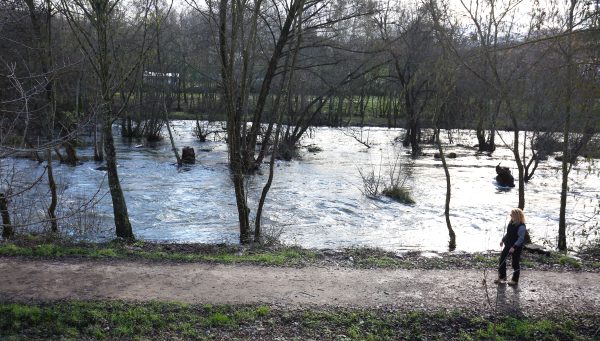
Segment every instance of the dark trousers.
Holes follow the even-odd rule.
[[[513,270],[512,279],[513,281],[518,282],[520,274],[520,256],[521,258],[522,247],[516,247],[512,255],[512,266]],[[506,273],[506,265],[508,260],[507,258],[509,255],[509,251],[511,247],[505,246],[500,256],[499,265],[498,272],[499,270],[499,278],[506,278],[507,274]]]

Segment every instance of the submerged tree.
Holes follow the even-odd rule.
[[[389,77],[400,87],[399,95],[403,104],[406,117],[406,134],[403,140],[403,146],[411,146],[411,154],[416,157],[420,152],[419,141],[421,133],[422,117],[432,95],[431,82],[434,71],[432,62],[437,54],[433,38],[433,26],[428,12],[425,7],[404,7],[398,2],[388,2],[379,12],[376,22],[382,44],[391,56]]]
[[[434,83],[435,90],[432,100],[432,120],[434,127],[434,137],[445,174],[446,184],[446,190],[444,212],[447,227],[449,235],[449,250],[452,251],[456,249],[456,235],[453,229],[450,218],[451,184],[451,179],[444,149],[439,135],[441,130],[440,124],[443,120],[443,116],[448,114],[448,109],[451,98],[455,95],[457,62],[449,60],[451,55],[447,50],[446,46],[442,44],[442,52],[434,65],[437,71]],[[447,14],[447,10],[441,10],[435,0],[431,0],[428,5],[428,10],[432,18],[435,28],[440,40],[444,39],[444,36],[454,37],[454,26],[449,26],[443,27],[440,22],[445,21],[439,18]],[[440,5],[445,6],[445,4]]]
[[[257,0],[252,3],[220,0],[218,4],[208,1],[208,12],[218,26],[218,48],[220,59],[223,100],[227,117],[228,154],[232,181],[235,189],[240,229],[240,243],[250,243],[250,223],[245,176],[258,168],[264,154],[264,147],[257,152],[256,148],[261,134],[261,125],[265,122],[271,122],[266,134],[262,137],[263,147],[270,141],[274,119],[280,110],[288,110],[292,98],[290,93],[286,93],[282,102],[275,97],[275,103],[285,103],[286,109],[280,109],[279,104],[272,105],[270,112],[267,105],[272,96],[273,85],[277,77],[281,80],[280,84],[288,84],[275,91],[286,91],[291,89],[291,83],[284,80],[293,78],[291,70],[295,69],[296,59],[305,32],[323,30],[356,14],[336,16],[335,6],[327,5],[315,0],[298,0],[274,2],[272,7],[261,0]],[[324,104],[323,96],[317,96],[302,110],[306,112],[313,107],[316,114]],[[307,130],[309,122],[295,127],[298,131],[292,137],[297,140]],[[262,32],[270,32],[270,36],[264,36]],[[257,89],[256,93],[251,96],[252,89]],[[268,191],[269,181],[264,189]]]
[[[600,119],[597,115],[597,103],[586,103],[590,96],[589,92],[585,97],[580,95],[590,88],[597,94],[598,84],[598,42],[597,38],[598,22],[600,15],[598,8],[589,8],[587,2],[576,0],[568,0],[563,13],[559,13],[558,22],[566,29],[557,35],[556,40],[559,45],[559,51],[564,63],[564,87],[562,92],[563,110],[563,130],[561,170],[562,174],[558,237],[558,249],[567,252],[566,223],[566,205],[569,188],[569,174],[581,149],[590,141],[597,128]],[[583,119],[584,123],[583,127],[577,127],[572,120],[586,112],[590,113],[587,119]],[[573,138],[576,129],[582,130],[582,136],[576,143]],[[589,30],[593,33],[585,32]]]
[[[138,51],[127,53],[121,50],[115,50],[115,42],[124,32],[119,30],[121,17],[124,13],[121,7],[123,0],[61,0],[62,10],[80,46],[92,68],[97,79],[99,87],[99,115],[102,123],[104,147],[108,177],[108,181],[112,202],[116,232],[116,236],[133,241],[134,236],[128,214],[127,207],[117,169],[117,158],[112,129],[113,123],[124,109],[131,95],[131,89],[126,88],[142,63],[147,48],[145,39],[147,24],[146,20],[150,7],[147,0],[139,9],[138,23],[142,29],[142,40],[138,47]],[[125,100],[120,109],[114,110],[114,100],[117,93],[124,95]],[[119,55],[120,59],[115,58]]]
[[[501,3],[476,0],[468,4],[461,0],[462,5],[470,20],[475,31],[475,36],[478,40],[483,58],[487,66],[481,71],[474,67],[472,63],[473,59],[463,60],[463,64],[492,91],[497,95],[498,107],[508,119],[513,133],[513,143],[506,143],[507,147],[512,151],[518,171],[518,207],[522,209],[525,207],[525,168],[520,152],[520,135],[527,123],[522,122],[523,116],[522,110],[524,85],[523,81],[527,76],[531,69],[539,60],[528,60],[528,53],[534,44],[521,44],[531,39],[531,35],[535,26],[531,25],[522,32],[516,32],[515,17],[523,5],[522,0],[512,0]],[[531,23],[539,19],[540,13],[532,12],[531,17]],[[490,39],[490,29],[493,33],[493,39]],[[486,26],[485,22],[493,24]]]
[[[38,8],[33,0],[25,0],[28,9],[32,27],[33,41],[35,45],[43,79],[40,83],[43,84],[43,102],[41,105],[45,112],[45,120],[47,140],[54,141],[54,135],[56,112],[56,105],[54,81],[54,71],[52,51],[52,18],[54,10],[52,2],[48,0],[42,3],[41,8]],[[58,232],[58,223],[56,218],[57,196],[57,187],[54,179],[54,175],[51,144],[49,144],[45,153],[47,164],[46,170],[51,199],[47,212],[53,232]]]

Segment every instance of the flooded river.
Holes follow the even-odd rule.
[[[433,155],[436,151],[430,146],[424,146],[424,156],[414,160],[407,154],[409,150],[392,141],[403,132],[399,129],[369,128],[363,131],[363,139],[368,135],[371,149],[359,143],[346,131],[329,128],[316,128],[302,142],[303,146],[315,145],[321,148],[320,152],[310,152],[305,148],[300,149],[300,158],[291,162],[277,161],[273,185],[264,208],[263,225],[267,232],[277,236],[285,243],[317,248],[336,248],[354,246],[378,247],[388,250],[447,250],[448,234],[443,213],[446,186],[443,168]],[[178,170],[174,165],[174,157],[167,140],[154,145],[121,140],[116,129],[119,171],[136,238],[155,241],[218,243],[237,243],[239,236],[234,193],[228,174],[226,144],[221,141],[200,143],[194,138],[192,132],[194,121],[179,121],[174,123],[177,146],[192,146],[196,149],[197,164]],[[456,159],[448,159],[452,184],[451,218],[457,237],[457,249],[468,252],[497,249],[507,219],[507,212],[518,204],[518,188],[506,189],[498,187],[495,181],[495,166],[500,163],[510,168],[516,177],[517,170],[511,151],[501,145],[493,155],[478,154],[471,146],[476,143],[472,132],[462,132],[459,137],[454,131],[454,144],[446,146],[446,151],[458,153]],[[59,208],[62,216],[94,199],[99,202],[84,213],[74,214],[60,222],[69,233],[95,240],[113,238],[111,203],[104,172],[95,169],[101,165],[86,160],[81,166],[54,165],[61,196]],[[555,247],[558,227],[560,196],[560,163],[551,156],[548,161],[541,162],[533,178],[526,186],[526,214],[534,242],[545,243]],[[581,162],[572,170],[567,211],[570,238],[597,223],[600,218],[594,214],[600,196],[600,180],[595,170],[590,175],[588,162]],[[416,203],[412,205],[401,204],[386,198],[371,199],[362,194],[363,184],[359,171],[380,173],[385,182],[390,164],[398,156],[406,175],[406,185],[411,191]],[[47,186],[40,186],[35,196],[37,200],[22,197],[11,204],[19,210],[13,214],[17,222],[43,216],[48,194]],[[43,172],[45,164],[20,159],[3,161],[3,178],[14,168],[20,177],[33,178]],[[256,211],[258,197],[269,168],[265,165],[262,172],[249,178],[249,201],[252,212]],[[92,154],[91,148],[78,149],[79,156],[89,160]],[[512,133],[505,133],[505,141],[510,142]],[[70,227],[90,225],[85,229]]]

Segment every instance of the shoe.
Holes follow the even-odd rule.
[[[498,278],[493,281],[495,283],[493,284],[498,284],[505,283],[506,279],[507,278]]]
[[[507,284],[510,286],[517,286],[518,284],[518,282],[513,280],[509,281]]]

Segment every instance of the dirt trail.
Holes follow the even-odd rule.
[[[482,284],[483,272],[474,270],[361,270],[346,268],[287,268],[240,265],[184,264],[116,261],[60,260],[33,260],[14,258],[0,258],[0,302],[49,301],[65,299],[94,300],[115,299],[145,301],[153,300],[195,303],[228,304],[263,303],[296,307],[310,305],[326,305],[348,307],[390,307],[415,310],[462,309],[488,310],[485,288]],[[600,311],[600,273],[591,273],[528,271],[523,272],[519,288],[490,285],[489,292],[494,300],[497,294],[501,308],[533,315],[555,311]],[[490,283],[494,274],[490,273]]]

